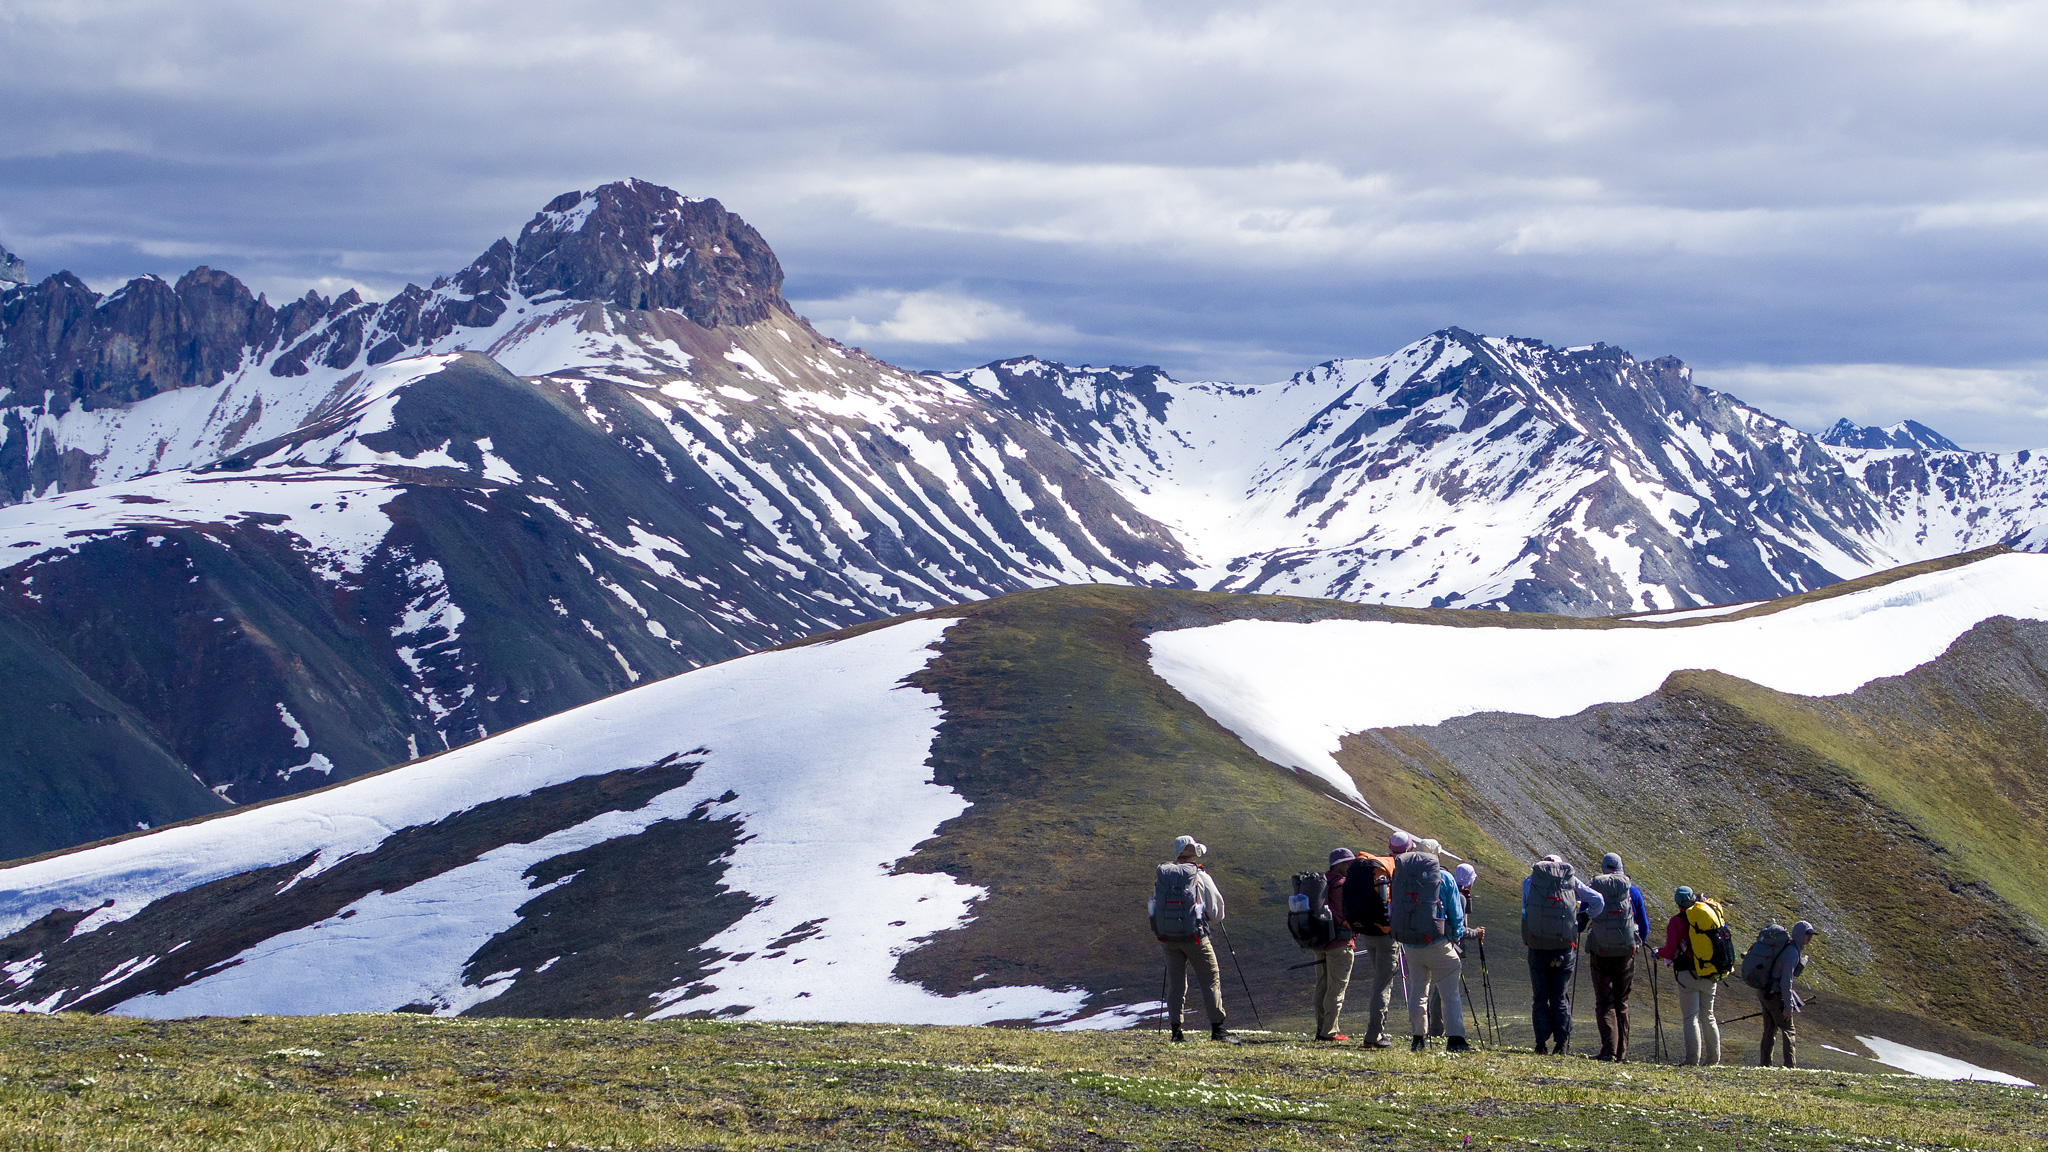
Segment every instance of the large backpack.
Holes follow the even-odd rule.
[[[1206,918],[1199,891],[1200,866],[1190,863],[1169,863],[1158,865],[1152,906],[1151,925],[1156,937],[1164,941],[1184,942],[1206,937]]]
[[[1326,873],[1318,871],[1297,873],[1293,878],[1293,891],[1290,897],[1287,924],[1290,933],[1301,947],[1312,949],[1323,948],[1333,943],[1337,935],[1336,926],[1328,906],[1328,885]]]
[[[1604,957],[1620,957],[1632,954],[1641,943],[1634,918],[1631,881],[1623,873],[1607,873],[1588,881],[1588,886],[1599,892],[1605,902],[1602,913],[1590,921],[1586,941],[1587,951],[1592,955]]]
[[[1386,935],[1391,928],[1388,900],[1392,873],[1380,857],[1363,856],[1356,859],[1347,872],[1342,890],[1341,902],[1344,919],[1356,931],[1372,935]]]
[[[1772,923],[1764,929],[1742,958],[1740,969],[1744,983],[1760,991],[1773,991],[1775,984],[1774,978],[1780,958],[1791,945],[1791,937],[1788,929]]]
[[[1687,927],[1686,940],[1694,976],[1698,979],[1719,980],[1730,974],[1737,964],[1732,932],[1727,924],[1725,912],[1717,902],[1704,897],[1697,897],[1683,912]]]
[[[1536,863],[1532,868],[1523,909],[1522,925],[1524,945],[1537,950],[1558,950],[1575,946],[1577,939],[1577,919],[1579,907],[1574,873],[1571,865],[1561,861],[1544,860]]]
[[[1441,906],[1442,869],[1436,858],[1428,853],[1412,852],[1397,857],[1390,886],[1389,909],[1392,934],[1399,943],[1415,946],[1428,945],[1446,936],[1445,910]]]

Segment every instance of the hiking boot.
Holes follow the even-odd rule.
[[[1412,1053],[1422,1053],[1426,1051],[1427,1044],[1425,1036],[1420,1035],[1416,1035],[1412,1037],[1411,1050]]]
[[[1363,1041],[1361,1047],[1377,1049],[1387,1049],[1392,1047],[1393,1043],[1389,1037],[1383,1036]]]
[[[1600,1062],[1613,1062],[1617,1059],[1613,1054],[1606,1052],[1600,1052],[1594,1058]]]
[[[1324,1035],[1319,1035],[1315,1039],[1320,1042],[1348,1042],[1350,1038],[1346,1034],[1338,1033]]]
[[[1472,1050],[1465,1037],[1461,1036],[1451,1036],[1448,1040],[1446,1046],[1446,1053],[1466,1053]]]
[[[1183,1031],[1180,1027],[1177,1026],[1171,1029],[1171,1041],[1176,1043],[1185,1042],[1186,1038]]]
[[[1218,1042],[1237,1043],[1223,1023],[1212,1024],[1210,1040]]]
[[[1539,1055],[1548,1055],[1546,1043],[1538,1041],[1534,1048],[1534,1054]]]

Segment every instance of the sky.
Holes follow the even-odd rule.
[[[271,0],[0,0],[0,241],[40,275],[67,267],[98,288],[207,263],[279,298],[358,287],[373,298],[459,268],[558,193],[634,176],[721,201],[764,233],[787,271],[785,293],[821,330],[910,368],[957,368],[1028,353],[1073,363],[1161,364],[1178,378],[1267,383],[1333,357],[1382,355],[1445,326],[1684,358],[1696,377],[1805,428],[1916,419],[1975,449],[2048,448],[2048,4],[1942,2],[1255,2],[1071,0],[683,3],[474,0],[278,4]]]

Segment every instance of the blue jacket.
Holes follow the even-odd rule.
[[[1444,871],[1441,875],[1439,900],[1446,926],[1446,936],[1454,942],[1463,939],[1465,927],[1465,919],[1462,900],[1451,871]]]

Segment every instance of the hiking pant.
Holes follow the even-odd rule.
[[[1542,1045],[1554,1037],[1560,1051],[1568,1043],[1572,1027],[1571,992],[1576,962],[1576,950],[1570,947],[1562,949],[1530,949],[1527,954],[1533,994],[1532,1017],[1536,1045]]]
[[[1344,1005],[1348,982],[1353,968],[1354,956],[1352,949],[1343,946],[1318,951],[1316,966],[1316,1034],[1318,1038],[1336,1034],[1339,1029],[1339,1018]]]
[[[1620,957],[1588,956],[1595,1001],[1596,1023],[1601,1041],[1600,1055],[1617,1059],[1625,1059],[1630,1033],[1627,1002],[1632,988],[1635,957],[1633,953]]]
[[[1448,1034],[1457,1037],[1465,1036],[1459,981],[1462,963],[1453,941],[1447,938],[1428,945],[1418,946],[1402,945],[1402,956],[1407,978],[1409,1016],[1412,1036],[1425,1036],[1427,1011],[1426,1004],[1430,990],[1437,990],[1442,998]]]
[[[1209,940],[1205,937],[1187,941],[1160,941],[1166,960],[1166,995],[1169,1023],[1175,1029],[1181,1028],[1187,981],[1187,969],[1191,964],[1199,981],[1205,1011],[1212,1026],[1225,1023],[1225,1017],[1220,995],[1220,969]]]
[[[1773,1042],[1782,1034],[1783,1064],[1786,1068],[1796,1067],[1796,1026],[1794,1014],[1789,1011],[1783,998],[1777,995],[1759,992],[1763,1026],[1759,1066],[1770,1066]]]
[[[1372,981],[1369,1002],[1369,1017],[1364,1040],[1374,1042],[1387,1038],[1386,1023],[1396,976],[1396,950],[1398,946],[1390,935],[1361,935],[1355,939],[1355,947],[1365,954],[1365,962],[1371,966]]]
[[[1685,1065],[1716,1066],[1720,1061],[1720,1034],[1714,1010],[1714,1001],[1719,982],[1698,977],[1682,965],[1677,967],[1675,978],[1683,1020],[1682,1028],[1685,1050]]]

